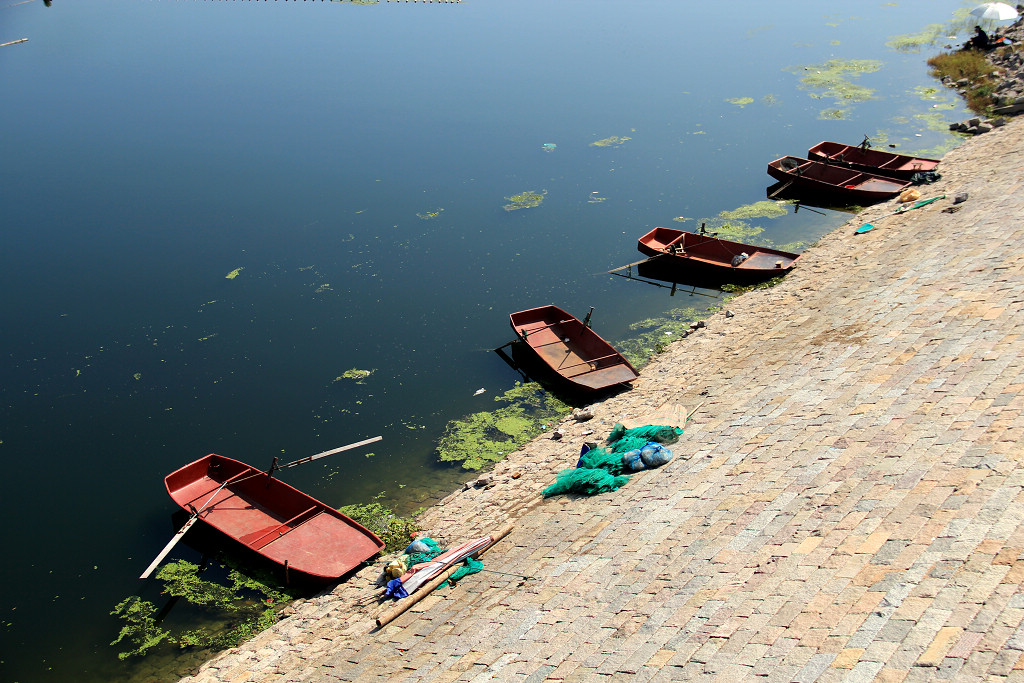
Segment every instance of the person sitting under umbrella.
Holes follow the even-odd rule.
[[[969,40],[968,47],[975,49],[987,50],[990,46],[990,40],[988,35],[980,26],[976,25],[974,29],[975,35]]]

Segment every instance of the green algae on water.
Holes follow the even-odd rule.
[[[338,511],[354,520],[374,533],[385,543],[385,552],[396,552],[402,550],[408,545],[411,533],[419,531],[419,526],[412,517],[402,517],[381,502],[386,493],[382,492],[375,496],[370,503],[346,505],[338,508]]]
[[[742,108],[746,105],[754,102],[754,99],[751,97],[738,97],[736,98],[727,98],[725,101],[738,106]]]
[[[844,60],[834,59],[821,64],[789,67],[785,70],[800,76],[801,88],[811,91],[811,97],[818,99],[831,99],[848,102],[866,101],[875,98],[874,90],[853,83],[849,77],[867,73],[877,72],[884,63],[877,60]]]
[[[131,596],[119,602],[109,614],[118,617],[123,623],[117,638],[109,644],[114,645],[122,644],[131,648],[118,653],[118,657],[122,660],[134,655],[144,655],[151,649],[171,637],[171,633],[157,624],[155,617],[157,609],[153,603],[143,600],[137,596]]]
[[[849,109],[843,109],[831,108],[820,111],[818,115],[818,120],[844,120],[848,117]]]
[[[617,147],[633,138],[625,136],[622,137],[618,136],[611,136],[591,143],[590,146],[607,147]]]
[[[244,269],[244,267],[240,267],[233,270],[226,275],[225,278],[233,280],[239,275],[240,271]]]
[[[636,336],[618,343],[616,347],[635,366],[639,368],[646,364],[653,356],[664,351],[668,344],[680,338],[690,328],[690,324],[707,316],[709,309],[699,310],[695,307],[683,307],[670,310],[663,316],[640,320],[630,325],[630,330],[636,332]]]
[[[788,215],[787,202],[770,200],[762,200],[757,202],[739,207],[730,211],[723,211],[719,213],[719,217],[728,219],[776,218]]]
[[[443,462],[459,463],[465,470],[477,470],[501,460],[542,432],[545,424],[553,421],[570,412],[568,406],[546,391],[537,383],[517,383],[513,388],[498,396],[494,397],[494,401],[508,404],[492,411],[475,413],[459,420],[450,421],[446,426],[437,448],[439,459]]]
[[[887,47],[896,51],[908,53],[915,53],[920,52],[921,48],[933,46],[938,44],[946,39],[947,29],[943,24],[930,24],[918,33],[893,36],[885,43]]]
[[[713,218],[703,218],[699,220],[707,232],[716,234],[718,238],[740,242],[751,243],[752,238],[764,232],[763,228],[751,225],[744,221],[734,218],[725,219],[721,216]]]
[[[505,199],[510,202],[502,207],[507,211],[512,211],[520,209],[533,208],[541,204],[548,190],[544,190],[540,193],[531,190],[514,195]]]
[[[343,380],[353,380],[358,384],[364,384],[365,379],[375,372],[375,369],[367,370],[353,368],[346,371],[332,381],[335,382],[339,382]]]
[[[444,210],[443,208],[438,208],[437,210],[420,213],[417,213],[416,216],[422,220],[430,220],[438,217]]]
[[[223,649],[237,645],[277,621],[277,608],[295,597],[285,589],[272,588],[273,581],[267,577],[244,574],[229,562],[224,562],[221,568],[228,568],[227,585],[202,578],[200,566],[183,560],[165,564],[155,577],[165,583],[162,593],[179,599],[213,617],[214,624],[176,632],[162,628],[156,619],[157,609],[153,603],[134,596],[121,600],[111,613],[123,622],[119,636],[110,644],[130,647],[118,654],[120,659],[144,655],[154,647],[165,641],[181,648],[196,646],[204,648]]]

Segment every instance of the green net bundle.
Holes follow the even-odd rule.
[[[483,562],[475,559],[471,557],[467,557],[464,561],[464,565],[450,575],[448,579],[439,586],[446,587],[449,583],[453,584],[457,582],[467,575],[477,573],[483,570]]]
[[[438,555],[444,552],[434,540],[428,537],[423,537],[410,544],[405,553],[406,557],[406,564],[410,567],[416,564],[427,562],[431,560]]]
[[[606,448],[592,448],[583,452],[576,468],[563,470],[556,476],[556,482],[543,491],[544,498],[564,493],[573,493],[585,495],[594,495],[616,490],[628,481],[629,477],[622,474],[627,470],[622,454],[643,448],[651,443],[664,444],[674,444],[682,433],[682,429],[665,426],[646,426],[628,429],[617,422],[606,441]]]

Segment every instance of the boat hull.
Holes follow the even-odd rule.
[[[165,476],[165,485],[170,497],[187,512],[199,511],[200,520],[275,564],[285,567],[297,576],[320,581],[339,579],[379,553],[385,544],[366,528],[329,506],[279,480],[237,460],[211,453]]]
[[[776,159],[768,164],[767,171],[770,176],[780,181],[786,181],[794,191],[814,196],[839,198],[850,203],[869,204],[887,200],[895,196],[911,185],[908,181],[802,158],[789,156]]]
[[[576,389],[587,392],[595,392],[631,382],[638,377],[638,372],[626,358],[588,326],[570,314],[555,306],[549,305],[510,314],[510,323],[516,334],[552,372]]]
[[[916,157],[829,141],[822,141],[808,150],[808,160],[823,161],[831,164],[886,176],[897,179],[910,180],[915,173],[934,171],[940,162],[936,159]]]
[[[692,276],[715,279],[733,284],[768,279],[788,273],[797,263],[800,254],[740,243],[672,228],[656,227],[638,239],[638,250],[645,255],[658,258],[659,266],[675,269]],[[733,266],[734,257],[744,253],[749,257]]]

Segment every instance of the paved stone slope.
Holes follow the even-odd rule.
[[[951,152],[943,162],[941,182],[922,188],[925,198],[944,193],[948,198],[898,216],[893,202],[870,209],[814,245],[780,287],[744,295],[707,321],[708,327],[675,344],[646,368],[633,390],[594,406],[595,420],[564,423],[562,441],[540,438],[496,468],[489,486],[455,493],[423,516],[430,535],[452,544],[515,521],[515,531],[483,556],[488,571],[467,578],[455,589],[439,589],[390,625],[373,632],[375,569],[296,608],[294,614],[244,646],[210,662],[188,681],[318,681],[649,680],[888,681],[1024,679],[1024,445],[1024,340],[1020,332],[1024,299],[1024,120],[1016,120]],[[638,418],[664,404],[700,404],[668,466],[638,475],[616,492],[588,498],[537,496],[559,469],[574,465],[581,441],[603,439],[616,421]],[[951,213],[953,195],[963,191],[970,197]],[[867,220],[876,228],[859,236],[852,231]]]

